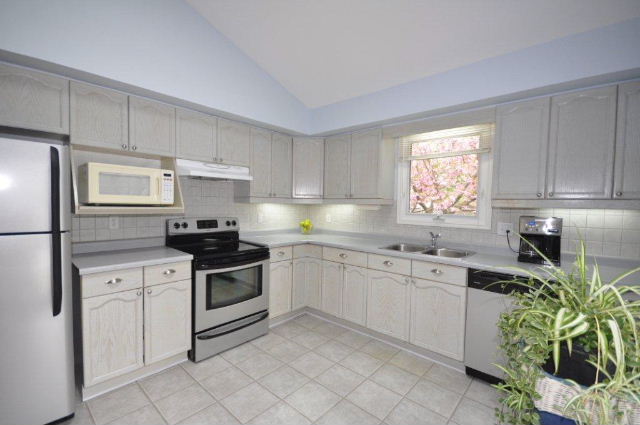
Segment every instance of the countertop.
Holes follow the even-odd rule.
[[[163,246],[157,247],[131,249],[112,251],[104,251],[82,254],[77,254],[72,257],[72,262],[78,268],[80,276],[81,275],[153,265],[184,261],[192,261],[193,255],[177,250]]]

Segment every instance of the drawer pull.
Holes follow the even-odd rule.
[[[388,260],[386,260],[383,262],[383,266],[384,265],[388,267],[394,266],[393,265],[394,263]]]
[[[438,275],[444,274],[443,273],[443,271],[439,269],[435,268],[437,269],[433,269],[432,268],[431,273]]]
[[[340,252],[339,257],[344,259],[347,258],[347,254],[343,253],[341,253]]]
[[[407,276],[404,280],[404,284],[402,285],[408,285],[411,281],[412,280],[408,277]]]
[[[285,252],[284,251],[281,251],[277,252],[278,257],[279,256],[281,256],[285,255]]]
[[[175,269],[168,269],[163,272],[163,274],[166,276],[168,276],[177,272],[176,271]]]
[[[122,281],[122,279],[120,278],[115,278],[108,280],[104,282],[104,283],[108,285],[121,283]]]

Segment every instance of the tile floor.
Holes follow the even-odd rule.
[[[199,363],[186,362],[84,403],[78,407],[75,418],[66,424],[213,424],[353,424],[449,424],[470,425],[495,423],[494,408],[497,404],[497,393],[488,385],[458,372],[311,315],[302,315],[275,328],[267,335]]]

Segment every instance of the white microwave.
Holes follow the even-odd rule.
[[[78,194],[79,202],[86,204],[121,205],[172,205],[174,201],[174,171],[153,168],[89,162],[79,167],[78,182]]]

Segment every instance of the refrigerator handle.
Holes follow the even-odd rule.
[[[54,317],[60,314],[62,301],[62,275],[61,252],[60,215],[60,174],[59,151],[54,147],[50,147],[51,173],[51,219],[52,253],[52,293],[53,315]]]

